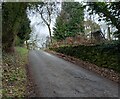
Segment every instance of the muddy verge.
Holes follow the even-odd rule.
[[[26,70],[27,80],[26,93],[26,97],[28,98],[32,97],[36,97],[37,95],[35,89],[35,84],[34,84],[32,76],[30,71],[28,67],[30,66],[27,64],[26,65]]]

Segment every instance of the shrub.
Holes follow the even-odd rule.
[[[113,43],[109,44],[102,44],[91,46],[80,45],[78,46],[70,46],[55,48],[50,48],[50,49],[55,51],[61,53],[81,59],[85,61],[88,61],[102,67],[112,69],[120,73],[120,66],[118,61],[120,55],[119,48],[119,43]]]

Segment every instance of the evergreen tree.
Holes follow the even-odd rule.
[[[28,22],[26,21],[28,21],[26,13],[26,8],[27,10],[28,3],[24,2],[18,2],[20,3],[16,2],[12,3],[13,2],[6,2],[2,3],[2,40],[3,50],[7,52],[9,52],[14,51],[15,41],[16,38],[18,33],[23,30],[22,26],[23,28],[23,26],[28,27]],[[22,36],[26,35],[26,32],[21,34]],[[24,31],[26,31],[25,28],[24,29]]]
[[[60,40],[65,39],[67,37],[72,37],[84,32],[84,28],[83,24],[84,18],[84,11],[83,11],[84,9],[82,5],[78,2],[63,2],[62,5],[62,10],[59,16],[57,17],[55,27],[53,28],[54,30],[53,34],[55,39]]]

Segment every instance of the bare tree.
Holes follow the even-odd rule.
[[[49,33],[51,44],[52,42],[52,35],[51,24],[53,20],[57,15],[57,14],[59,11],[58,3],[56,2],[42,2],[42,4],[37,6],[36,8],[36,12],[39,13],[43,22],[47,27],[49,31]]]

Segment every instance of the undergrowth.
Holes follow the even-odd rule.
[[[16,49],[15,53],[10,54],[3,52],[3,68],[2,83],[2,96],[3,98],[14,97],[24,97],[25,95],[26,87],[27,79],[26,74],[25,65],[27,62],[27,58],[28,50],[24,48],[18,47],[16,47]]]

